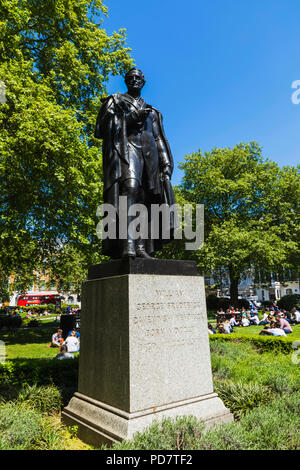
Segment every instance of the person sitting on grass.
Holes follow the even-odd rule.
[[[77,337],[79,341],[80,337],[80,334],[78,330],[76,329],[74,329],[70,331],[69,332],[67,336],[69,336],[67,337],[72,336],[70,335],[74,332],[76,337]]]
[[[262,314],[263,315],[262,320],[258,323],[261,325],[265,325],[270,323],[268,319],[269,313],[263,309]]]
[[[269,333],[270,326],[268,325],[264,325],[264,328],[260,331],[259,335],[272,335],[270,331]]]
[[[284,332],[288,334],[292,333],[293,331],[289,322],[288,322],[284,313],[281,313],[278,317],[278,322],[280,326],[281,330],[282,328]]]
[[[235,313],[234,315],[233,313],[229,321],[230,325],[232,328],[232,329],[236,326],[241,326],[241,323],[237,322],[236,317]]]
[[[79,340],[76,336],[76,332],[74,331],[72,331],[71,335],[67,337],[64,343],[64,345],[66,345],[68,352],[78,352],[80,347],[79,344]]]
[[[57,333],[53,334],[52,336],[52,340],[51,347],[60,347],[63,341],[62,334],[63,333],[61,329],[58,329]]]
[[[259,325],[259,317],[257,311],[253,310],[250,314],[251,315],[250,318],[250,324],[253,325]]]
[[[294,307],[291,310],[291,323],[295,324],[299,324],[300,322],[300,312],[296,309],[298,308]]]
[[[280,328],[280,323],[278,322],[275,322],[271,323],[270,328],[269,326],[265,326],[263,330],[260,333],[260,335],[264,335],[281,336],[286,336],[286,334],[283,329]]]
[[[273,314],[269,314],[267,318],[268,323],[271,324],[275,322],[276,320],[275,316]]]
[[[74,359],[74,355],[72,353],[68,352],[67,347],[66,345],[62,345],[60,348],[60,352],[55,356],[55,359],[61,360],[66,359]]]
[[[248,317],[246,313],[244,313],[243,312],[242,317],[241,323],[243,327],[246,327],[250,326],[250,319],[249,321]]]
[[[225,330],[222,322],[218,322],[220,323],[217,323],[216,329],[217,333],[221,334],[225,334]]]
[[[208,333],[211,334],[216,334],[216,331],[210,323],[208,323]]]
[[[231,334],[233,332],[233,328],[231,327],[230,322],[229,320],[225,320],[223,324],[223,328],[224,328],[226,334]]]

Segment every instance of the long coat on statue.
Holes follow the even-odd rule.
[[[118,221],[120,189],[123,181],[129,178],[137,178],[144,192],[144,200],[149,203],[164,204],[171,206],[176,203],[169,179],[162,176],[162,169],[168,165],[173,172],[173,160],[169,145],[163,129],[161,112],[148,105],[142,98],[136,99],[126,94],[114,94],[104,99],[98,115],[95,132],[95,137],[103,140],[102,150],[103,160],[104,186],[103,196],[105,203],[109,203],[115,207]],[[163,244],[168,243],[174,236],[174,213],[170,215],[170,239],[147,240],[146,251],[150,254],[162,248]],[[119,240],[105,239],[103,243],[103,253],[113,258],[121,258],[121,244]],[[145,107],[152,109],[144,122],[138,122],[136,118],[136,112]],[[142,167],[142,174],[137,174],[136,168]],[[142,162],[137,166],[135,162]]]

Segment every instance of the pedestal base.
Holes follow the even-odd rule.
[[[152,424],[154,420],[161,420],[168,417],[173,418],[192,415],[199,419],[204,420],[207,428],[218,423],[231,422],[233,418],[231,413],[227,410],[219,397],[214,393],[188,400],[184,400],[164,406],[133,413],[127,413],[90,398],[79,393],[75,393],[67,408],[64,409],[62,416],[64,423],[71,426],[78,425],[78,437],[84,441],[98,447],[100,443],[110,444],[123,440],[131,439],[136,432],[142,431],[148,426]]]
[[[135,432],[142,430],[157,418],[193,415],[209,424],[232,420],[232,416],[213,389],[205,299],[204,280],[197,272],[194,262],[159,260],[130,260],[92,267],[89,271],[89,280],[83,284],[82,294],[81,338],[78,391],[64,410],[62,416],[65,423],[79,426],[79,435],[83,440],[96,446],[132,438]]]

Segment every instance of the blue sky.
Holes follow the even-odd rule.
[[[296,165],[300,160],[300,105],[292,104],[292,82],[300,79],[300,0],[189,0],[185,2],[177,0],[104,0],[104,4],[109,8],[108,16],[102,24],[108,33],[123,27],[127,29],[127,41],[137,65],[145,74],[147,82],[143,90],[143,96],[148,103],[158,108],[163,113],[165,130],[177,166],[184,156],[200,149],[204,151],[217,147],[231,147],[240,142],[255,140],[263,147],[263,155],[281,165]],[[127,91],[121,77],[114,77],[107,86],[110,93]],[[180,184],[182,172],[175,167],[172,184]]]

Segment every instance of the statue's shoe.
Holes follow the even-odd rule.
[[[151,259],[155,259],[147,253],[144,249],[138,248],[136,250],[136,256],[140,258]]]
[[[137,255],[134,244],[129,243],[127,244],[126,244],[123,250],[122,254],[122,258],[135,258]]]

